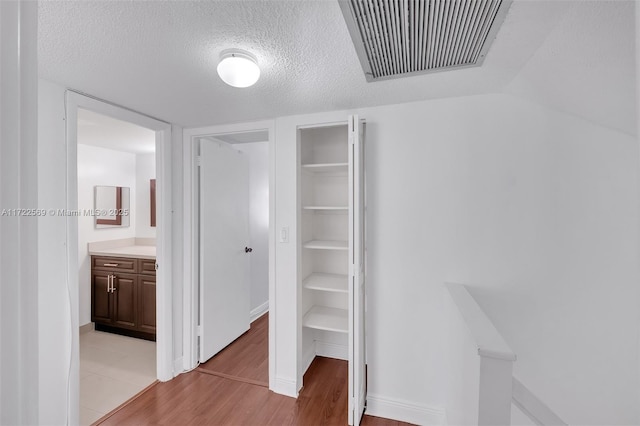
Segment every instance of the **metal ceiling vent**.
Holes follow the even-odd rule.
[[[411,75],[481,65],[493,39],[505,17],[512,0],[340,0],[340,5],[368,82]]]

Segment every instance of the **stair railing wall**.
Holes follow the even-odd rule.
[[[451,425],[510,425],[512,404],[522,411],[534,424],[545,426],[566,425],[553,411],[513,376],[513,364],[518,358],[463,284],[446,283],[446,314],[447,318],[446,341],[449,355],[447,368],[446,409],[447,423]]]
[[[512,381],[512,398],[513,404],[533,422],[537,425],[546,426],[567,426],[567,424],[558,416],[543,402],[538,398],[517,379],[513,376]]]
[[[516,355],[507,344],[491,322],[464,286],[460,284],[446,283],[448,293],[448,326],[447,339],[450,353],[448,373],[450,378],[447,393],[446,411],[448,424],[509,425],[511,420],[512,385],[513,363],[516,359]]]

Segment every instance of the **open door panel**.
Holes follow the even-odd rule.
[[[249,173],[248,162],[244,155],[225,143],[203,139],[200,143],[199,173],[200,179],[200,215],[199,219],[200,231],[200,303],[199,308],[200,332],[199,361],[204,362],[213,356],[250,328],[250,301],[248,277],[248,258],[245,249],[249,241]]]
[[[350,268],[349,278],[350,282],[349,297],[350,307],[349,334],[349,424],[354,425],[359,424],[365,408],[366,396],[365,316],[365,285],[364,220],[365,216],[364,205],[364,122],[360,121],[358,115],[349,116],[349,176],[350,180],[349,211],[350,215],[349,220],[351,237],[349,246]]]

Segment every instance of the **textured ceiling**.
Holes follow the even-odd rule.
[[[40,1],[39,6],[39,64],[41,77],[177,124],[195,126],[263,119],[286,115],[487,93],[510,93],[605,124],[629,133],[635,133],[633,93],[635,89],[633,58],[634,18],[632,1],[515,1],[482,67],[417,76],[396,80],[367,83],[336,0],[263,1],[82,1],[78,2]],[[248,50],[257,56],[262,72],[260,82],[248,89],[231,88],[220,81],[215,72],[220,50],[234,47]],[[596,20],[601,13],[612,20]],[[594,92],[593,84],[603,87]]]
[[[78,144],[95,146],[138,154],[155,152],[155,132],[145,128],[87,110],[78,109]]]

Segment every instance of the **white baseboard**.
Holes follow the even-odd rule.
[[[308,346],[307,350],[303,353],[302,360],[302,376],[306,372],[310,365],[313,361],[316,355],[316,343],[315,341],[310,345]]]
[[[367,407],[365,413],[369,415],[391,419],[421,425],[436,425],[440,426],[445,424],[445,412],[443,409],[421,405],[412,402],[394,399],[377,395],[367,394]]]
[[[296,388],[296,384],[295,380],[291,380],[279,378],[276,377],[273,382],[273,386],[270,390],[276,393],[295,398],[297,398],[298,394],[298,390]]]
[[[348,360],[348,347],[343,345],[319,341],[316,340],[307,348],[302,357],[302,374],[305,373],[316,356],[320,356],[344,360]]]
[[[333,343],[329,343],[320,341],[316,341],[316,355],[344,360],[348,360],[348,347],[344,345],[341,345]]]
[[[184,370],[183,357],[178,357],[180,358],[174,359],[173,366],[173,377],[175,377],[183,372],[184,372]]]
[[[267,299],[267,301],[250,311],[250,322],[254,321],[266,313],[269,309],[269,302]]]
[[[95,330],[95,323],[91,322],[88,323],[83,325],[79,327],[79,334],[82,334]]]

